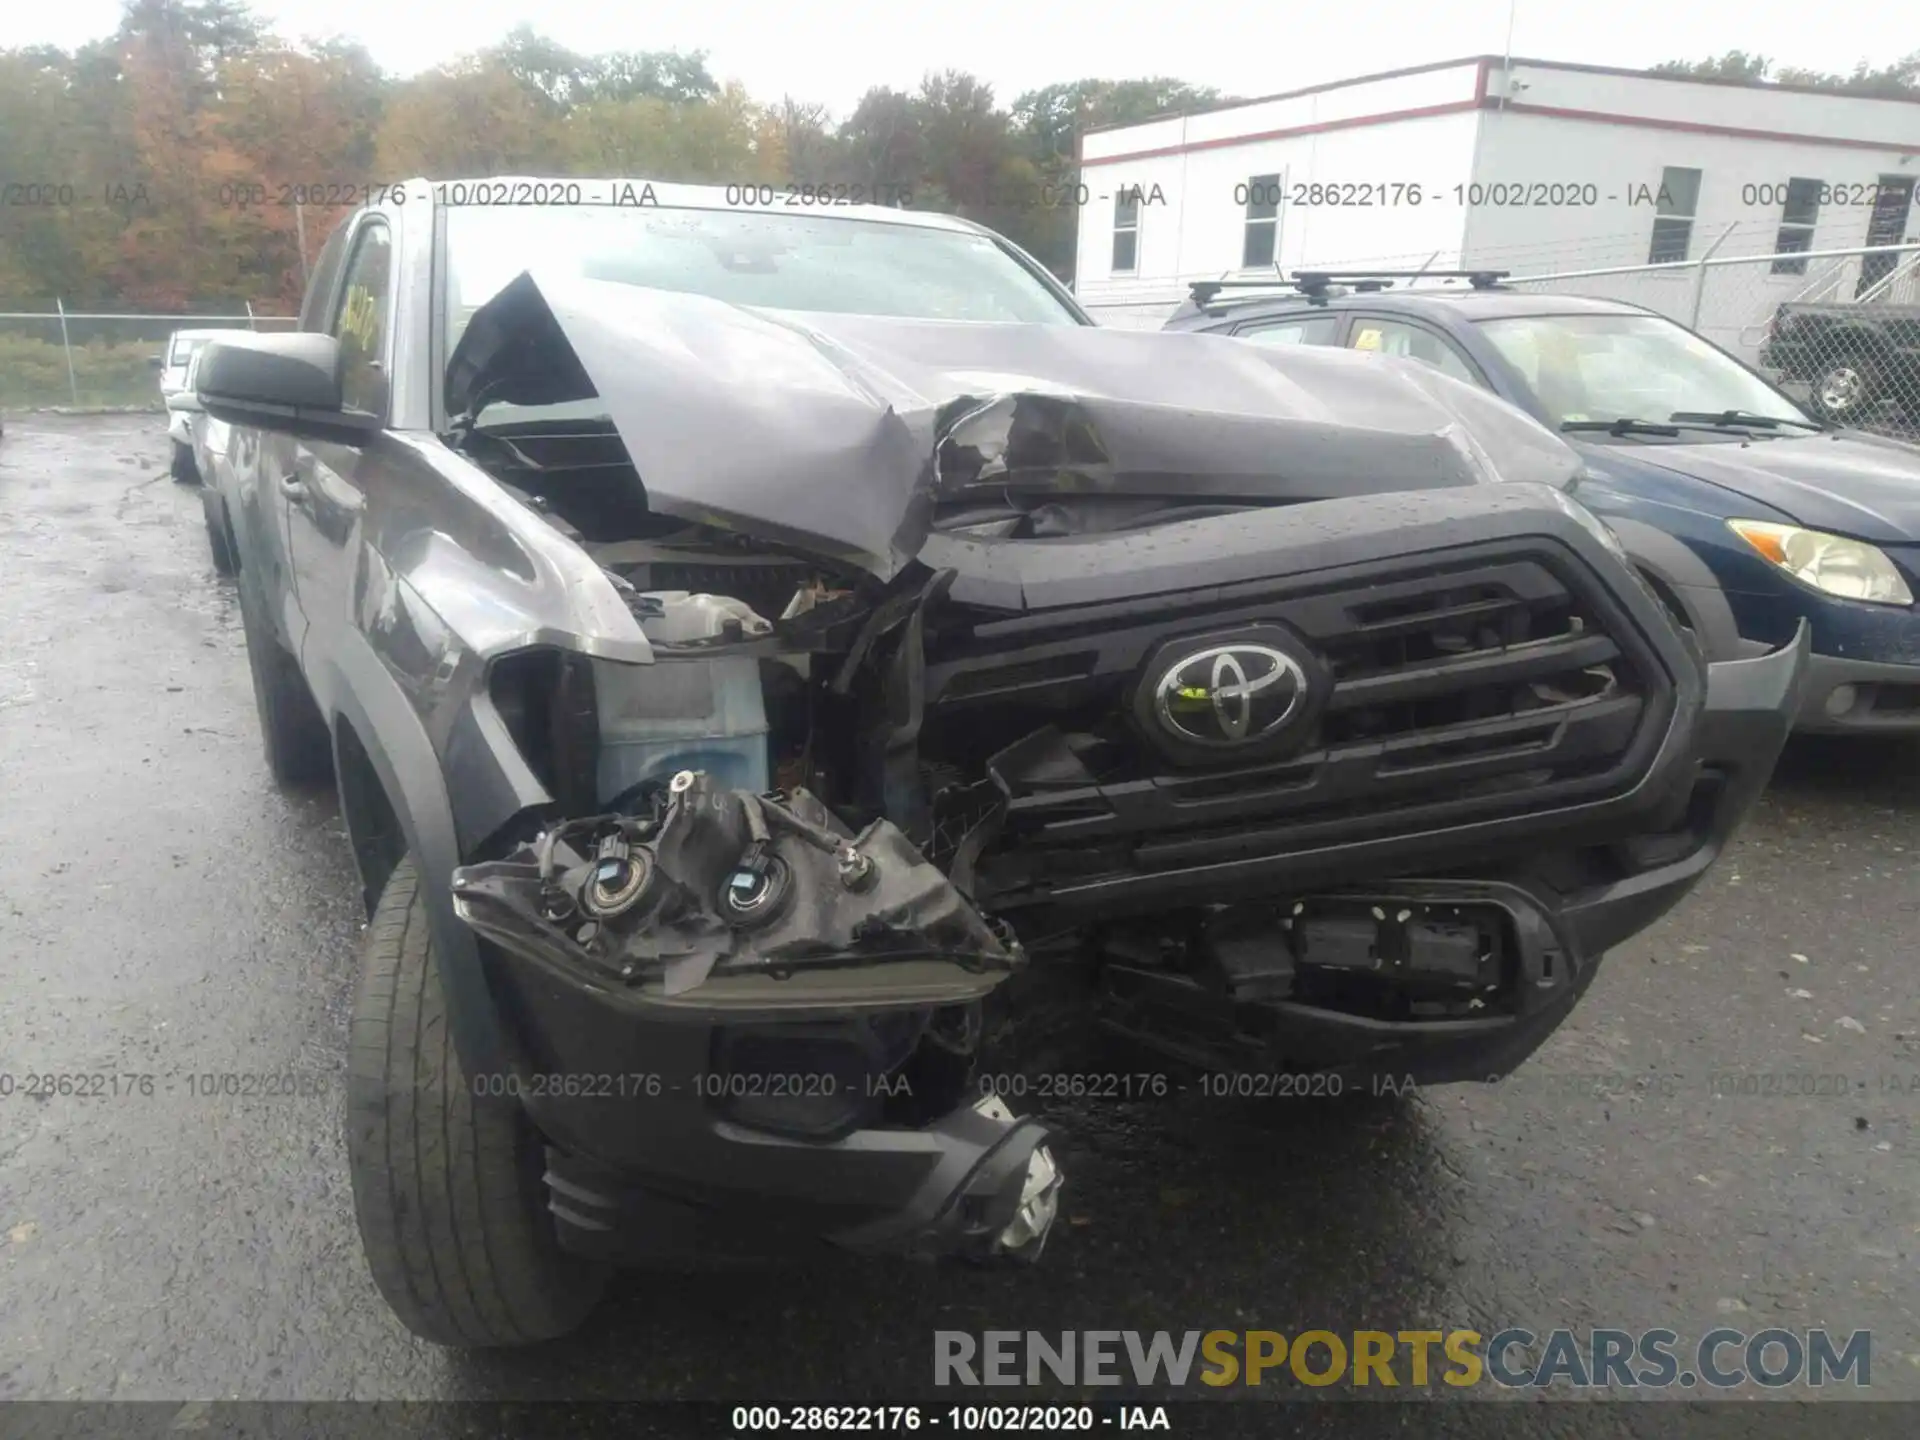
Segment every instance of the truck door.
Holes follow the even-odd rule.
[[[371,453],[377,442],[361,447],[303,438],[292,441],[291,467],[282,485],[287,517],[290,558],[305,629],[301,653],[303,669],[324,714],[332,701],[333,677],[325,658],[337,653],[341,631],[352,623],[352,584]],[[324,328],[341,344],[343,401],[347,407],[387,418],[391,359],[395,237],[390,219],[377,211],[360,216],[347,240],[345,269]]]
[[[254,426],[235,425],[228,432],[223,465],[210,481],[219,485],[237,539],[242,570],[240,583],[254,586],[265,614],[274,622],[285,646],[298,656],[306,625],[295,594],[287,522],[288,508],[283,486],[295,471],[295,442],[286,434]],[[322,331],[340,271],[346,235],[338,230],[321,249],[303,304],[298,329],[305,332]]]

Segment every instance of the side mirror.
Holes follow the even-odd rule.
[[[384,427],[380,416],[344,407],[342,384],[343,356],[337,339],[331,335],[301,333],[286,335],[247,335],[209,343],[200,355],[196,375],[196,398],[209,416],[229,423],[352,445],[364,444]]]

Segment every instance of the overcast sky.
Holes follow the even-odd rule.
[[[928,69],[958,68],[988,80],[1002,101],[1054,80],[1168,75],[1242,95],[1270,93],[1386,69],[1506,48],[1508,0],[1403,0],[1399,3],[1249,3],[1245,0],[995,0],[844,0],[811,8],[757,0],[659,0],[631,6],[603,0],[255,0],[253,9],[285,36],[341,34],[362,41],[389,70],[410,74],[495,42],[521,21],[575,50],[640,49],[706,50],[715,77],[740,80],[758,100],[790,94],[826,104],[842,116],[872,84],[911,88]],[[1635,67],[1744,48],[1797,67],[1847,71],[1863,58],[1880,65],[1920,47],[1920,20],[1896,23],[1896,6],[1824,8],[1801,0],[1614,0],[1593,6],[1561,0],[1515,0],[1511,50],[1528,57]],[[73,46],[113,31],[119,0],[62,0],[59,4],[11,5],[0,43]]]

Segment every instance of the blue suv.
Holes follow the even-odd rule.
[[[1608,300],[1521,292],[1502,285],[1500,272],[1449,272],[1436,283],[1394,289],[1412,276],[1394,272],[1296,272],[1289,281],[1202,281],[1165,329],[1225,334],[1254,343],[1341,346],[1416,359],[1504,398],[1572,442],[1587,464],[1578,497],[1614,529],[1662,601],[1717,660],[1763,653],[1789,641],[1801,616],[1809,620],[1815,652],[1797,727],[1803,731],[1920,733],[1920,447],[1819,421],[1753,370],[1691,330],[1643,307]]]

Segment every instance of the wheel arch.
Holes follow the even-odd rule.
[[[490,989],[478,940],[454,912],[450,880],[461,859],[454,810],[438,758],[425,727],[404,693],[362,637],[351,634],[337,656],[339,676],[331,725],[341,807],[369,915],[401,855],[413,854],[426,903],[450,1028],[463,1066],[469,1075],[492,1074],[506,1067],[509,1040]]]
[[[1710,662],[1738,658],[1744,654],[1737,622],[1720,582],[1706,562],[1683,541],[1644,522],[1610,515],[1605,520],[1620,538],[1632,562],[1668,611],[1677,609],[1698,638]]]
[[[224,492],[215,487],[214,492],[222,530],[233,565],[234,573],[238,576],[243,564],[242,553]]]

